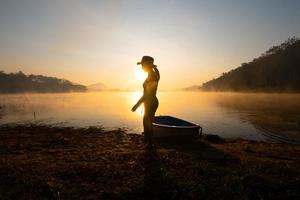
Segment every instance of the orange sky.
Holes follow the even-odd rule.
[[[200,84],[218,76],[223,72],[239,66],[243,62],[251,61],[273,45],[279,44],[289,37],[300,36],[299,17],[299,1],[290,0],[288,4],[283,1],[272,0],[272,5],[267,1],[251,1],[247,2],[230,0],[226,1],[177,1],[173,0],[165,1],[97,1],[89,0],[83,1],[77,0],[71,1],[65,0],[41,1],[33,0],[21,1],[0,1],[0,69],[9,72],[15,72],[20,70],[26,73],[40,74],[65,78],[75,82],[87,85],[100,82],[111,88],[130,89],[136,89],[141,88],[141,81],[135,75],[136,62],[144,55],[150,55],[154,57],[161,75],[160,89],[176,89]]]

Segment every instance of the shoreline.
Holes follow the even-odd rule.
[[[166,199],[229,199],[251,199],[255,198],[272,199],[278,199],[299,198],[300,176],[300,146],[296,145],[253,141],[242,139],[225,139],[212,135],[205,135],[201,141],[191,140],[184,141],[156,140],[156,149],[147,149],[142,136],[137,134],[128,134],[123,128],[109,131],[95,127],[86,128],[56,127],[41,125],[18,125],[16,126],[0,126],[0,199],[39,199],[43,198],[54,199],[149,199],[158,197]]]
[[[19,122],[9,122],[1,124],[0,122],[0,128],[12,128],[10,129],[21,127],[34,127],[32,126],[41,127],[47,127],[56,129],[57,128],[70,128],[76,130],[76,129],[80,130],[84,130],[89,128],[100,129],[105,132],[106,131],[117,130],[121,130],[127,133],[128,134],[134,134],[142,136],[142,129],[141,132],[137,133],[137,128],[130,128],[123,126],[108,126],[108,127],[101,125],[82,125],[76,126],[73,124],[68,123],[70,122],[57,122],[49,123],[45,122],[42,120],[35,120],[37,121],[27,120],[29,121]],[[202,134],[205,136],[209,136],[218,137],[225,141],[243,140],[251,142],[259,142],[268,143],[281,144],[300,145],[300,141],[296,140],[294,141],[290,138],[283,137],[277,134],[279,133],[263,128],[259,126],[255,126],[256,129],[260,130],[265,138],[263,139],[244,137],[238,137],[240,136],[234,137],[223,137],[217,134],[205,133]]]

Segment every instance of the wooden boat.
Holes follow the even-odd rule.
[[[169,137],[202,137],[202,127],[196,124],[177,118],[170,116],[156,116],[152,124],[153,124],[153,129],[154,137],[158,138]]]

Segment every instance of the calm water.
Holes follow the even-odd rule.
[[[258,94],[224,93],[184,92],[160,92],[158,96],[160,104],[156,115],[170,115],[181,118],[200,124],[204,128],[204,133],[213,134],[217,134],[223,137],[239,137],[258,140],[274,140],[294,142],[300,142],[300,94]],[[102,126],[107,129],[123,127],[130,132],[140,133],[142,129],[142,114],[143,110],[139,109],[136,113],[132,113],[130,109],[139,98],[141,94],[140,92],[99,92],[95,93],[77,93],[55,94],[29,94],[7,95],[0,95],[0,124],[13,123],[43,123],[61,126],[74,126],[78,127],[95,126]]]

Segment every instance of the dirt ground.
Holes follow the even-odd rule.
[[[249,141],[240,139],[224,139],[211,135],[205,135],[201,141],[193,139],[187,140],[180,139],[156,140],[156,148],[146,148],[142,135],[134,134],[129,134],[124,130],[120,129],[108,131],[95,127],[75,129],[71,127],[54,127],[38,125],[22,125],[18,126],[0,126],[0,199],[157,199],[300,199],[300,146]]]

